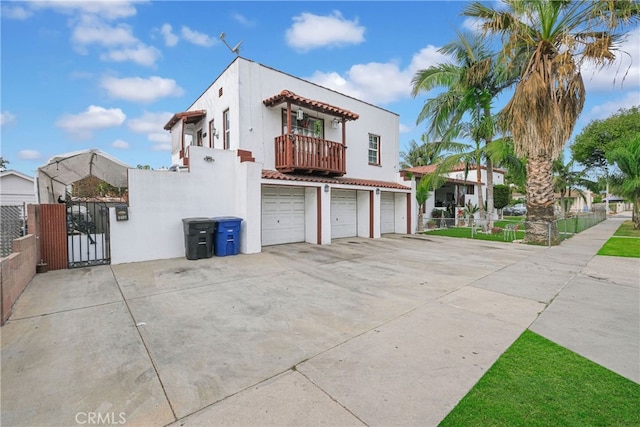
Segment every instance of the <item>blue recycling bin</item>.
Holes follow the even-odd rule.
[[[216,217],[212,219],[215,223],[214,240],[214,247],[215,255],[218,256],[237,255],[239,252],[239,237],[242,219],[234,217]]]

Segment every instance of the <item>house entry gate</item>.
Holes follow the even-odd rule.
[[[67,237],[68,267],[71,268],[97,265],[110,264],[110,245],[109,238],[110,234],[109,211],[105,202],[74,201],[67,204],[66,213]]]

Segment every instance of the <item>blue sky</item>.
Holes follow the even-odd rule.
[[[170,135],[162,128],[173,113],[186,110],[235,57],[218,37],[223,31],[232,46],[242,40],[240,53],[243,57],[320,84],[380,106],[401,115],[401,151],[411,139],[418,141],[426,126],[414,123],[426,99],[434,94],[424,94],[414,99],[410,95],[410,81],[416,71],[448,60],[436,50],[455,38],[455,30],[472,31],[475,25],[459,15],[465,3],[453,1],[373,2],[289,1],[285,2],[141,1],[1,1],[1,96],[0,100],[2,157],[11,162],[7,167],[31,175],[53,155],[96,147],[135,167],[138,163],[156,168],[170,166]],[[599,72],[587,67],[582,71],[587,89],[587,101],[576,131],[594,119],[606,117],[619,109],[640,104],[640,28],[635,28],[621,48],[626,52],[614,66]],[[495,106],[505,103],[507,94]]]

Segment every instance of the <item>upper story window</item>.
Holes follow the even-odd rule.
[[[229,149],[230,147],[230,118],[229,111],[228,109],[223,112],[223,149]]]
[[[380,165],[380,136],[371,134],[369,134],[368,162],[369,164],[374,165]]]
[[[309,116],[307,113],[303,113],[303,118],[300,120],[297,119],[297,112],[293,111],[291,112],[292,133],[302,135],[309,136],[317,138],[324,139],[324,120],[319,118]],[[287,125],[287,109],[282,109],[282,122],[283,134],[288,134]]]

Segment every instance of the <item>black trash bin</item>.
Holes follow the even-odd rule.
[[[192,260],[207,258],[212,258],[214,250],[213,237],[215,223],[212,219],[204,217],[198,217],[194,218],[182,218],[183,223],[185,246],[185,255],[187,259]]]
[[[215,236],[214,243],[216,256],[238,255],[239,251],[239,236],[242,219],[234,217],[216,217],[212,219],[215,221]]]

